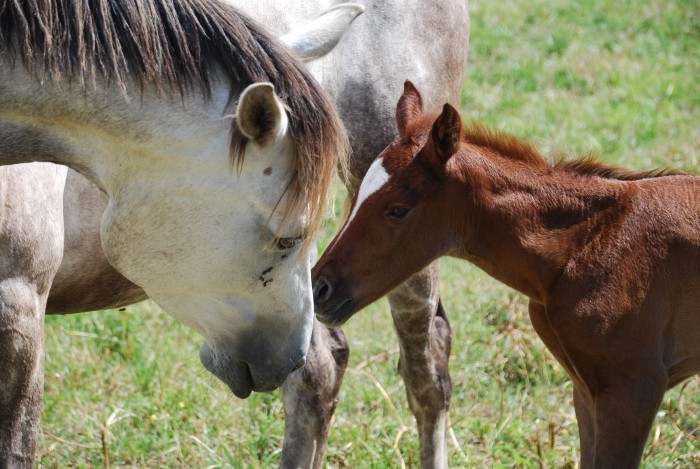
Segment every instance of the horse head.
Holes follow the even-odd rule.
[[[110,9],[106,14],[94,15],[87,4],[74,8],[58,21],[48,9],[11,7],[0,12],[9,31],[0,40],[0,61],[7,64],[0,69],[0,128],[0,164],[45,161],[69,166],[97,184],[108,200],[99,231],[103,249],[108,262],[170,314],[206,337],[200,355],[202,363],[241,397],[278,387],[290,372],[302,365],[310,342],[313,317],[309,246],[324,212],[323,205],[335,171],[346,152],[346,136],[330,98],[286,47],[254,22],[220,1],[170,10],[158,0],[149,0],[147,11]],[[65,34],[65,41],[44,41],[40,33],[29,30],[39,24],[58,34],[79,24],[108,45],[81,35]],[[58,60],[37,63],[28,57],[31,52]],[[165,34],[138,34],[133,32],[169,31]]]
[[[212,136],[206,145],[207,155],[187,155],[174,164],[151,166],[148,177],[139,173],[125,174],[123,180],[108,182],[109,203],[102,222],[101,235],[104,251],[111,264],[134,283],[141,285],[150,297],[173,316],[202,334],[207,340],[200,354],[203,365],[228,385],[237,396],[246,397],[252,390],[261,391],[277,388],[289,373],[303,364],[312,329],[312,304],[310,288],[310,255],[300,247],[306,228],[304,213],[285,213],[289,195],[286,190],[292,178],[295,142],[290,134],[288,114],[269,83],[257,83],[246,88],[239,100],[235,120],[236,129],[248,139],[243,161],[234,168],[226,157],[228,142],[225,136]]]

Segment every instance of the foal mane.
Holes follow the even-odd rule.
[[[12,63],[18,56],[27,70],[39,79],[78,81],[85,88],[96,88],[98,77],[126,92],[128,79],[133,79],[143,89],[149,86],[161,93],[184,95],[197,89],[210,99],[212,82],[217,71],[221,71],[231,80],[231,96],[240,94],[245,87],[255,82],[271,82],[289,110],[290,130],[296,145],[294,159],[295,174],[288,190],[289,199],[284,217],[304,213],[309,221],[308,234],[312,234],[320,223],[333,175],[337,167],[345,168],[348,147],[345,133],[331,100],[302,64],[282,45],[251,20],[220,0],[38,0],[28,1],[0,0],[0,55],[6,55]],[[230,153],[232,164],[242,164],[246,141],[233,125]]]
[[[629,181],[676,175],[684,175],[684,172],[665,168],[660,168],[648,171],[632,171],[606,164],[596,160],[594,156],[590,155],[571,160],[562,159],[554,163],[548,163],[531,144],[522,141],[511,135],[503,132],[491,130],[477,123],[473,122],[468,126],[464,128],[463,138],[469,143],[492,151],[510,159],[522,162],[536,169],[563,172],[580,176],[591,176],[624,181]]]
[[[630,181],[660,177],[687,174],[683,172],[666,168],[659,168],[647,171],[632,171],[609,165],[596,161],[594,157],[589,155],[575,160],[562,160],[554,164],[554,168],[566,172],[587,176],[595,176],[608,179],[612,179],[626,181]]]
[[[533,167],[543,169],[547,168],[547,163],[533,146],[507,133],[490,129],[473,121],[463,129],[463,137],[469,144],[488,149],[504,157],[521,162]]]

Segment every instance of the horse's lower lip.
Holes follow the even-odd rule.
[[[354,312],[355,306],[355,300],[348,298],[344,300],[327,307],[322,311],[316,313],[318,320],[325,325],[336,327],[341,325],[349,319]]]
[[[250,369],[245,363],[239,362],[239,368],[240,372],[237,377],[237,380],[233,383],[226,383],[229,388],[237,398],[245,399],[250,396],[250,395],[254,389],[253,381]]]
[[[284,379],[281,380],[281,382],[255,380],[248,364],[244,362],[238,361],[236,363],[239,373],[237,374],[235,382],[230,383],[226,383],[233,393],[238,397],[244,399],[248,397],[253,392],[268,392],[273,391],[280,387]],[[291,373],[291,369],[288,371]]]
[[[256,392],[269,392],[274,390],[278,388],[280,386],[270,383],[261,385],[255,385],[252,389]]]
[[[213,348],[207,342],[203,342],[200,354],[200,360],[205,369],[206,369],[229,387],[233,394],[239,398],[244,399],[248,397],[254,389],[254,384],[252,374],[250,368],[245,362],[238,360],[227,360],[226,365],[222,367],[220,362],[216,358],[216,354]]]

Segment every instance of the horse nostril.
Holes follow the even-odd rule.
[[[331,297],[333,290],[331,284],[323,277],[317,279],[313,288],[313,298],[315,304],[319,304],[327,301]]]

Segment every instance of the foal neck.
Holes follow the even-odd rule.
[[[461,199],[472,206],[463,223],[462,245],[455,255],[470,260],[494,277],[539,302],[544,302],[551,287],[571,259],[590,239],[591,233],[600,232],[605,224],[613,223],[625,213],[625,204],[618,203],[625,198],[625,183],[572,175],[557,171],[543,160],[535,161],[505,156],[490,149],[467,144],[451,163],[452,172],[462,192]]]

